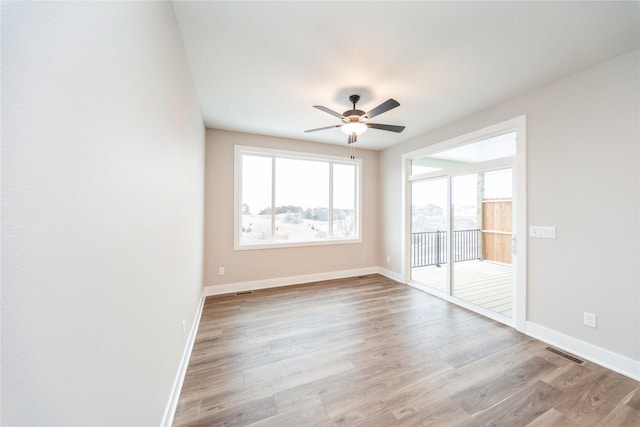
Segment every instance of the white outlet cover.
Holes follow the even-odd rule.
[[[586,312],[584,312],[584,325],[594,328],[598,327],[597,326],[597,315],[592,313]]]

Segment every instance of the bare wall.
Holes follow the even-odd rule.
[[[401,158],[402,154],[522,115],[527,117],[528,224],[533,225],[549,225],[558,227],[556,240],[528,239],[527,321],[638,362],[640,358],[640,224],[638,214],[640,207],[640,106],[640,71],[638,50],[613,59],[467,117],[383,152],[380,156],[380,193],[381,201],[379,263],[395,273],[401,274]],[[598,329],[586,328],[582,323],[584,310],[598,314]],[[384,258],[391,255],[392,262],[387,265]]]
[[[182,320],[189,331],[201,297],[204,157],[204,129],[190,73],[170,2],[2,2],[2,301],[2,425],[160,425],[187,339],[182,335]]]
[[[207,129],[206,148],[204,276],[204,286],[211,286],[287,277],[335,272],[363,268],[371,268],[377,266],[377,192],[378,152],[356,149],[356,156],[363,159],[362,184],[363,217],[362,243],[319,246],[234,251],[233,217],[234,213],[234,145],[242,145],[349,157],[348,146],[339,146],[227,131]],[[218,275],[219,267],[225,267],[225,276]]]

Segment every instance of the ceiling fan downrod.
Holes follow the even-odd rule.
[[[356,108],[356,103],[359,101],[360,97],[359,95],[355,94],[349,96],[349,99],[353,106],[353,110],[357,109]]]

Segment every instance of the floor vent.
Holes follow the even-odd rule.
[[[558,355],[578,364],[580,364],[584,363],[584,361],[574,356],[556,349],[551,347],[547,347],[546,350]]]
[[[253,291],[242,291],[241,292],[237,292],[236,291],[235,296],[240,296],[253,294]]]

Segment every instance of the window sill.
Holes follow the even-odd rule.
[[[338,245],[363,243],[361,238],[353,238],[351,239],[337,239],[313,241],[289,242],[270,242],[260,243],[242,244],[234,243],[234,251],[252,250],[275,249],[280,249],[296,247],[334,246]]]

